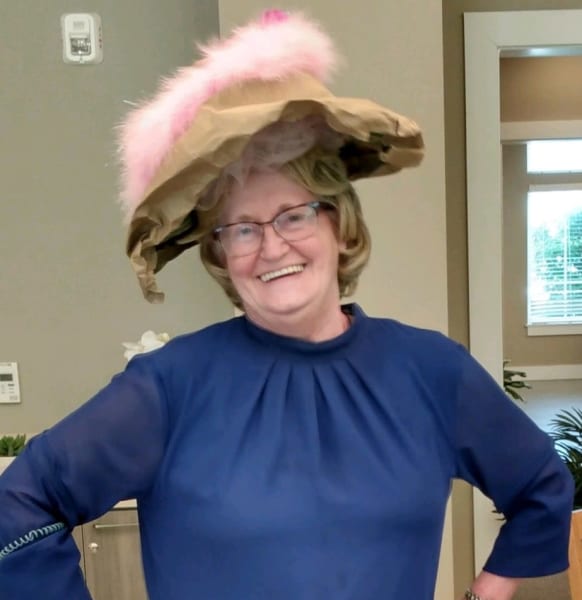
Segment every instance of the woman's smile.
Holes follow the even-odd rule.
[[[264,273],[259,276],[262,282],[266,283],[292,275],[295,275],[304,271],[306,265],[300,264],[295,264],[275,270]]]

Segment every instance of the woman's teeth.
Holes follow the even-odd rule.
[[[291,274],[301,272],[305,269],[303,265],[294,265],[266,273],[260,276],[261,281],[266,282],[270,281],[277,278]]]

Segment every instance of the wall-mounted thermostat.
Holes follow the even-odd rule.
[[[65,63],[82,65],[87,64],[96,64],[102,62],[103,58],[102,39],[101,19],[98,14],[90,13],[72,13],[62,15],[61,20],[61,25],[63,44],[63,59]]]
[[[20,403],[20,392],[18,376],[17,363],[15,362],[0,362],[0,403]]]

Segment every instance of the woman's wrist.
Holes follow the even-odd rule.
[[[500,576],[484,571],[482,571],[463,595],[462,600],[511,600],[519,586],[520,579]]]

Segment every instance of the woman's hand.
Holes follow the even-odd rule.
[[[499,576],[485,571],[482,571],[471,585],[471,589],[475,595],[479,596],[483,600],[511,600],[520,584],[521,580],[517,578],[511,578]]]

